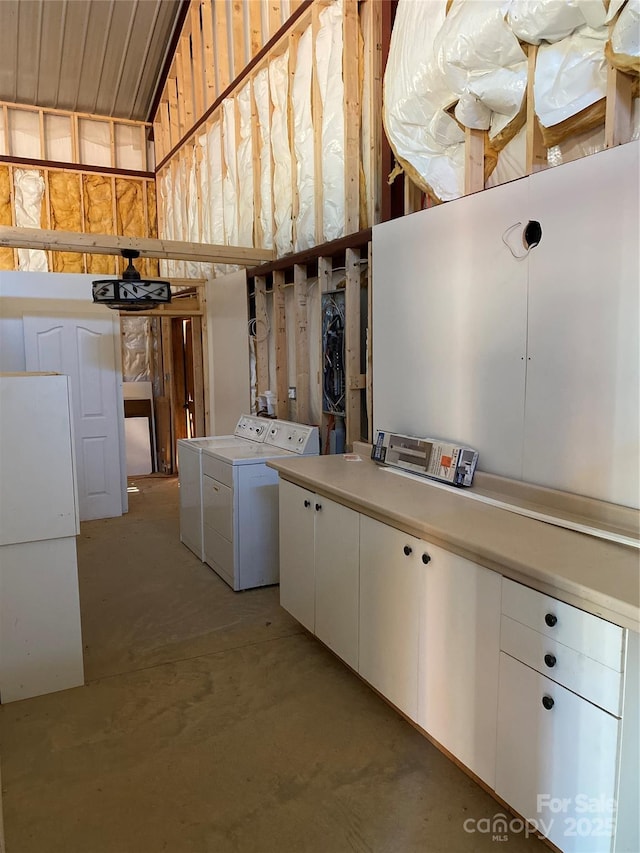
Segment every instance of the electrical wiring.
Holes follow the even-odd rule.
[[[345,386],[344,351],[344,335],[345,321],[344,304],[332,294],[324,294],[322,304],[323,308],[322,329],[323,361],[323,407],[326,412],[344,415]]]

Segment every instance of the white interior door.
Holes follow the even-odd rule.
[[[27,371],[53,371],[68,375],[71,382],[75,450],[78,480],[78,496],[80,521],[122,515],[120,430],[123,411],[118,390],[119,376],[116,363],[116,346],[120,344],[113,318],[79,316],[23,316],[26,365]]]

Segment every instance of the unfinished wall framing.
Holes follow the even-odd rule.
[[[188,239],[189,225],[177,199],[189,197],[193,230],[205,242],[274,248],[279,257],[355,233],[375,219],[379,210],[379,191],[372,191],[379,178],[379,129],[372,117],[372,106],[362,102],[364,46],[379,43],[379,15],[374,14],[375,0],[318,0],[301,4],[277,37],[255,54],[247,70],[224,90],[210,87],[212,103],[201,99],[204,111],[180,111],[180,99],[169,97],[179,81],[170,77],[166,96],[161,101],[154,124],[158,161],[159,234],[174,239]],[[191,64],[194,91],[206,86],[208,65]],[[369,92],[381,78],[375,62],[366,63]],[[199,4],[201,25],[207,20],[206,2]],[[191,59],[198,55],[198,45],[191,40]],[[220,3],[214,5],[214,14],[226,8]],[[198,188],[194,198],[189,186]],[[193,28],[193,15],[187,25]]]

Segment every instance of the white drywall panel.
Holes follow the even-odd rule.
[[[640,184],[638,142],[632,142],[530,177],[530,218],[540,220],[543,232],[542,243],[530,254],[529,323],[529,357],[527,375],[524,458],[524,476],[526,480],[637,508],[640,496],[639,419],[640,312],[639,299],[640,265],[638,247],[640,228],[638,188]]]
[[[513,257],[501,238],[510,226],[527,220],[527,181],[514,182],[373,227],[373,407],[375,428],[464,442],[479,450],[479,468],[506,476],[521,477],[525,378],[527,267]]]
[[[248,308],[246,270],[241,270],[217,277],[205,284],[206,295],[209,391],[211,434],[216,435],[232,434],[240,414],[250,411],[250,374],[248,332]]]
[[[150,474],[152,471],[151,444],[149,428],[149,419],[145,417],[130,417],[125,419],[126,464],[127,476],[137,476]]]
[[[313,127],[311,101],[312,61],[313,50],[311,25],[303,33],[299,39],[296,56],[296,64],[293,78],[291,98],[294,129],[294,149],[296,161],[296,180],[298,203],[295,233],[295,250],[299,251],[315,246],[315,191],[314,129]]]

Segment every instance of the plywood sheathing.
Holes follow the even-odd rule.
[[[84,233],[107,234],[113,234],[113,211],[112,182],[109,177],[98,175],[83,175],[83,184],[85,205],[84,214]],[[116,270],[116,260],[113,256],[92,254],[87,256],[87,272],[94,274],[113,274]]]
[[[71,172],[48,172],[49,213],[51,229],[59,230],[83,232],[81,193],[81,175]],[[77,273],[84,272],[83,256],[77,253],[65,252],[52,252],[52,272]]]
[[[5,166],[0,166],[0,225],[12,226],[11,180],[9,168]],[[0,248],[0,270],[14,270],[14,253],[12,249],[8,248]]]

